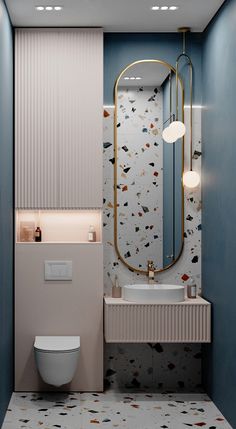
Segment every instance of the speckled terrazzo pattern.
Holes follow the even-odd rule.
[[[105,344],[105,368],[106,382],[114,388],[136,386],[136,388],[149,387],[157,389],[168,389],[176,391],[198,391],[201,383],[201,344],[164,344],[160,345],[136,344],[131,345],[125,344]],[[121,286],[130,283],[140,283],[144,281],[144,277],[128,270],[118,259],[114,247],[113,224],[113,176],[114,108],[104,108],[104,203],[103,226],[104,256],[104,290],[106,294],[111,295],[111,282],[117,274]],[[186,190],[185,195],[185,244],[183,253],[178,263],[164,273],[160,273],[157,278],[160,283],[170,283],[186,285],[190,276],[194,278],[198,286],[198,290],[201,291],[201,196],[200,189],[192,191]],[[194,109],[193,114],[194,127],[193,132],[194,157],[193,164],[195,169],[200,171],[201,167],[201,109]],[[189,160],[189,153],[187,149],[188,135],[186,135],[185,162],[187,168]],[[186,123],[189,119],[189,109],[185,109]],[[162,350],[159,354],[156,350]]]
[[[118,208],[118,244],[121,254],[129,264],[137,268],[146,269],[147,260],[154,260],[156,267],[162,268],[163,264],[163,147],[161,135],[163,126],[162,89],[148,86],[140,87],[119,87],[118,94],[118,109],[117,126],[118,148],[117,176]]]
[[[114,389],[121,389],[124,387],[127,389],[147,389],[157,392],[162,392],[168,390],[178,392],[202,392],[201,379],[201,351],[198,344],[158,344],[106,344],[105,349],[105,361],[106,365],[105,376],[105,385]]]
[[[14,393],[9,406],[2,429],[53,429],[57,428],[66,429],[112,428],[135,429],[182,429],[186,428],[227,429],[232,429],[215,406],[206,395],[176,394],[122,393],[109,392],[101,394],[94,393],[70,394],[56,394]]]
[[[114,247],[113,220],[113,148],[114,137],[113,135],[114,117],[114,108],[105,108],[104,113],[104,197],[103,224],[104,258],[104,281],[105,293],[111,295],[111,282],[117,273],[121,286],[130,282],[135,283],[144,281],[146,277],[129,271],[118,259]],[[201,196],[200,189],[192,191],[186,189],[185,196],[185,241],[184,250],[180,259],[172,268],[158,275],[157,280],[161,283],[170,283],[186,285],[190,275],[194,278],[198,286],[198,290],[201,291]],[[200,109],[194,109],[194,132],[193,136],[194,154],[194,168],[200,171],[201,165],[201,136],[200,132],[201,128],[201,113]],[[185,165],[188,166],[189,156],[189,152],[185,147]],[[188,108],[186,111],[186,123],[188,120]],[[186,145],[187,147],[188,136],[186,136]]]

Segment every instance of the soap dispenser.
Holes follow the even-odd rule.
[[[190,279],[187,286],[187,297],[191,299],[193,299],[197,297],[197,288],[196,283],[193,278],[190,278]]]
[[[113,283],[112,290],[112,297],[115,298],[121,298],[122,294],[122,289],[119,284],[117,274],[115,277],[115,282]]]
[[[89,226],[88,237],[88,241],[91,242],[96,242],[96,234],[95,229],[93,225],[91,225]]]

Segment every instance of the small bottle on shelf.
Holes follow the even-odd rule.
[[[35,242],[41,242],[42,240],[42,232],[39,226],[38,226],[35,231],[35,236],[34,234]]]
[[[96,242],[96,234],[95,229],[93,225],[91,225],[89,226],[88,237],[88,241],[91,242]]]

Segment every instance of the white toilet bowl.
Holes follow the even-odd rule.
[[[80,347],[80,336],[35,336],[34,348],[36,364],[41,377],[45,383],[58,387],[71,382],[75,373],[77,367]]]

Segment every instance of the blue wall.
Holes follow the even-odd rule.
[[[136,60],[145,59],[161,59],[175,66],[176,56],[182,52],[182,36],[177,33],[106,33],[104,39],[104,104],[109,105],[113,105],[113,92],[114,84],[118,76],[125,66]],[[189,36],[189,43],[187,40],[187,51],[191,56],[194,66],[195,75],[194,84],[194,102],[198,104],[201,103],[201,35],[194,33]]]
[[[4,2],[0,0],[0,427],[13,389],[13,61],[12,30]]]
[[[213,343],[205,348],[204,365],[204,379],[208,393],[234,428],[236,428],[236,268],[236,125],[235,112],[236,90],[236,39],[235,35],[236,23],[236,0],[228,0],[210,25],[205,34],[205,39],[203,49],[203,187],[203,284],[204,295],[213,303]]]

